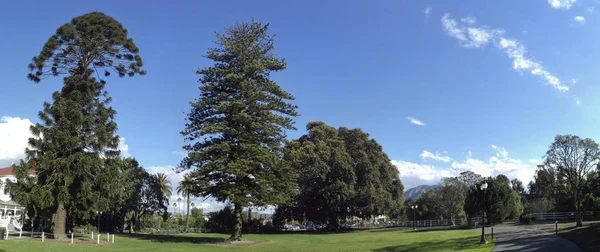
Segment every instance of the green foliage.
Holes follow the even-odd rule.
[[[427,190],[416,199],[414,204],[419,207],[415,210],[410,211],[416,211],[418,219],[423,219],[427,220],[436,219],[443,219],[444,213],[442,202],[442,195],[440,191],[435,191]],[[413,218],[412,214],[409,218]]]
[[[232,201],[236,210],[237,224],[232,236],[232,240],[241,240],[241,220],[238,214],[244,206],[259,206],[284,203],[289,200],[294,184],[294,173],[283,159],[282,144],[286,139],[285,130],[294,130],[292,117],[297,116],[296,106],[287,102],[295,98],[270,79],[270,74],[285,69],[286,65],[284,60],[277,58],[274,52],[273,36],[268,34],[268,26],[253,20],[250,24],[244,23],[235,25],[227,30],[225,34],[217,34],[217,47],[209,50],[206,56],[216,64],[197,71],[201,76],[200,98],[191,103],[192,108],[188,116],[185,128],[181,133],[185,138],[187,144],[183,148],[190,154],[181,162],[181,167],[195,169],[192,173],[199,195],[213,197],[219,201]]]
[[[467,189],[467,185],[459,180],[459,178],[444,178],[442,181],[440,191],[440,199],[441,211],[444,217],[449,218],[454,225],[456,217],[460,217],[463,211]]]
[[[143,65],[138,49],[132,39],[128,37],[128,32],[118,21],[100,12],[93,12],[73,18],[70,23],[65,24],[58,28],[55,34],[48,39],[39,55],[34,57],[29,65],[31,72],[27,77],[37,83],[46,76],[57,76],[61,74],[76,75],[83,75],[90,66],[96,71],[103,70],[103,76],[109,76],[111,71],[115,72],[121,77],[127,75],[131,77],[137,74],[146,74],[145,70],[141,69]]]
[[[380,146],[375,140],[369,139],[367,134],[358,129],[350,129],[343,127],[336,129],[321,122],[311,122],[306,126],[309,133],[287,144],[286,158],[300,175],[298,181],[298,192],[293,203],[278,208],[276,213],[275,222],[279,225],[287,220],[293,219],[302,221],[306,220],[321,223],[328,223],[329,228],[338,228],[338,221],[347,217],[354,216],[368,218],[374,215],[386,214],[400,217],[403,204],[403,186],[399,178],[398,172]]]
[[[165,173],[159,173],[161,172],[154,174],[154,179],[156,183],[156,184],[164,197],[167,198],[167,206],[168,204],[168,198],[171,196],[172,192],[172,188],[168,179]]]

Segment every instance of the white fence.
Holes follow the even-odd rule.
[[[565,220],[575,220],[576,214],[573,212],[550,212],[548,213],[535,213],[531,214],[535,219],[536,221]],[[583,214],[584,222],[587,216],[588,219],[591,218],[597,219],[598,215],[599,214],[594,214],[594,212],[590,211],[584,211]]]
[[[81,234],[71,233],[61,235],[66,238],[63,241],[71,243],[84,243],[88,244],[115,243],[115,234],[106,233],[94,234],[93,232],[90,234]],[[11,232],[6,232],[2,238],[3,240],[24,239],[29,239],[38,240],[42,242],[49,238],[51,239],[55,238],[56,234],[43,232],[38,232],[15,231]]]

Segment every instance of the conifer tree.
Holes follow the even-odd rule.
[[[100,12],[93,12],[73,18],[70,22],[60,26],[44,45],[39,55],[33,57],[28,78],[36,83],[47,77],[65,75],[63,88],[52,95],[53,103],[45,102],[39,114],[41,122],[30,127],[34,137],[29,139],[29,147],[26,151],[27,164],[21,168],[35,167],[37,175],[36,185],[31,190],[47,196],[41,207],[55,213],[53,220],[55,238],[64,238],[67,215],[71,218],[89,218],[92,212],[105,210],[109,206],[100,203],[105,195],[102,190],[107,190],[107,183],[111,183],[111,172],[103,172],[105,161],[118,156],[119,137],[115,134],[117,129],[115,118],[116,112],[109,104],[111,100],[104,88],[106,83],[100,76],[108,77],[112,72],[117,73],[119,77],[145,74],[139,51],[125,28],[116,20]]]
[[[295,98],[283,89],[269,77],[271,73],[284,70],[286,65],[283,59],[277,58],[274,52],[273,37],[268,34],[268,26],[253,20],[250,24],[244,23],[235,25],[227,30],[225,34],[217,34],[217,47],[209,50],[206,57],[216,63],[196,72],[201,75],[200,98],[191,103],[192,108],[188,116],[186,126],[182,133],[185,137],[187,143],[183,148],[190,153],[182,162],[182,168],[194,168],[192,175],[200,195],[213,197],[219,201],[229,201],[233,203],[235,216],[235,225],[230,240],[242,240],[242,208],[249,206],[261,206],[280,203],[288,200],[294,183],[293,175],[288,164],[283,159],[282,150],[286,135],[285,130],[294,130],[292,117],[297,116],[296,107],[288,102]]]

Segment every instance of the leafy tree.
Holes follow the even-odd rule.
[[[186,197],[187,203],[187,208],[186,221],[185,230],[187,231],[189,227],[190,203],[191,205],[191,196],[195,189],[195,185],[191,176],[189,174],[184,176],[184,177],[177,189],[178,194],[183,195]]]
[[[116,72],[121,77],[127,75],[145,74],[138,49],[121,24],[114,19],[100,12],[92,12],[75,18],[58,28],[45,44],[39,55],[34,57],[29,67],[31,72],[27,77],[36,83],[49,76],[68,75],[60,92],[56,92],[52,95],[53,103],[44,102],[44,110],[38,113],[42,122],[30,127],[34,137],[29,140],[30,147],[26,151],[26,158],[37,171],[37,183],[32,190],[47,198],[40,208],[55,212],[54,225],[54,233],[58,239],[65,237],[67,213],[73,218],[87,218],[93,210],[107,210],[98,204],[105,197],[103,193],[105,186],[99,182],[110,181],[110,177],[105,179],[104,164],[101,159],[110,159],[119,155],[117,148],[120,139],[115,134],[117,127],[114,118],[116,111],[109,106],[111,99],[104,89],[105,81],[93,77],[94,73],[99,77],[98,71],[103,70],[106,77],[111,71]]]
[[[476,186],[483,180],[482,176],[471,171],[463,171],[465,172],[461,172],[457,179],[463,183],[468,187],[466,188],[471,188]]]
[[[428,190],[423,193],[415,200],[415,204],[418,206],[417,210],[417,216],[421,219],[443,219],[444,211],[442,203],[442,195],[440,191],[434,190]]]
[[[194,224],[193,225],[194,228],[200,228],[204,227],[205,222],[203,210],[200,208],[192,208],[191,211],[191,215],[195,220]]]
[[[307,134],[289,143],[287,147],[289,151],[286,157],[290,162],[294,170],[301,174],[298,180],[299,194],[295,200],[295,204],[286,207],[296,208],[291,212],[296,212],[296,218],[303,216],[308,220],[321,223],[328,223],[328,228],[336,230],[339,226],[339,220],[351,215],[352,201],[356,195],[355,189],[356,175],[353,167],[354,163],[351,156],[345,150],[344,141],[339,135],[336,129],[321,122],[309,122],[307,126]]]
[[[311,221],[322,223],[327,222],[330,229],[338,229],[339,221],[351,216],[370,218],[374,215],[385,214],[398,218],[402,213],[403,201],[403,187],[397,170],[383,151],[381,146],[366,133],[359,129],[350,129],[343,127],[336,129],[321,122],[309,122],[307,126],[308,134],[290,142],[287,146],[286,158],[295,170],[299,172],[298,187],[298,194],[293,202],[284,206],[280,206],[277,212],[276,224],[280,224],[287,220]]]
[[[459,216],[461,212],[463,212],[467,190],[467,186],[457,178],[444,178],[441,183],[440,194],[440,199],[441,209],[445,216],[450,218],[452,225],[455,225],[455,218]]]
[[[570,135],[557,135],[544,156],[544,162],[546,166],[556,169],[558,177],[564,178],[567,191],[572,201],[572,206],[577,215],[577,226],[583,226],[582,206],[585,194],[584,190],[586,186],[588,174],[596,169],[599,163],[600,157],[600,150],[598,144],[590,138],[582,139],[578,136]]]
[[[268,34],[268,26],[253,20],[250,24],[244,23],[235,25],[227,30],[225,34],[217,34],[217,47],[209,50],[206,57],[215,62],[214,66],[197,71],[201,76],[200,99],[191,103],[192,108],[188,116],[185,129],[181,132],[187,143],[183,148],[188,151],[188,155],[182,162],[182,168],[194,168],[193,175],[195,181],[200,184],[197,188],[202,196],[211,196],[220,202],[231,201],[234,207],[235,225],[230,240],[242,240],[242,208],[248,206],[276,205],[288,201],[294,187],[294,178],[289,166],[283,159],[282,145],[286,137],[285,130],[294,130],[292,117],[297,116],[296,106],[288,103],[295,98],[270,79],[270,73],[284,70],[286,66],[284,60],[277,58],[274,52],[273,36]]]
[[[398,169],[391,164],[391,161],[378,143],[373,139],[369,139],[369,135],[360,129],[349,129],[345,127],[341,127],[337,130],[339,135],[343,140],[346,151],[350,155],[356,176],[355,190],[356,194],[350,205],[352,215],[357,217],[368,218],[374,215],[385,214],[395,217],[400,216],[403,205],[404,197],[404,188],[399,177]]]

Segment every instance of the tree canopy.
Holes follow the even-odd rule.
[[[360,129],[350,129],[343,127],[336,129],[321,122],[310,122],[307,126],[308,133],[295,140],[291,141],[287,146],[286,158],[295,170],[299,173],[297,194],[292,203],[278,208],[276,213],[301,221],[305,220],[322,223],[327,222],[329,228],[336,229],[339,225],[339,221],[352,216],[364,218],[369,218],[375,215],[385,214],[397,217],[401,214],[403,203],[403,187],[397,170],[383,151],[381,146]]]

